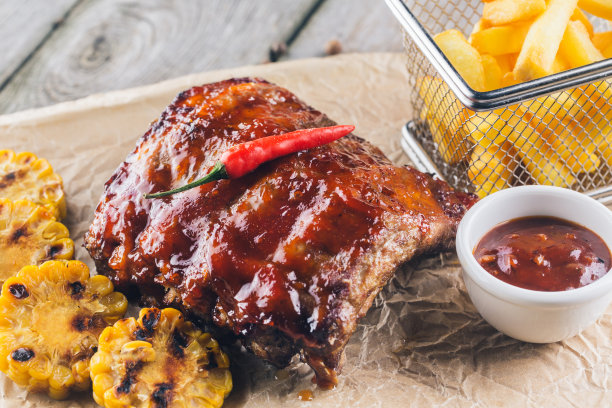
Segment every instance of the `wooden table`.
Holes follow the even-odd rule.
[[[323,56],[327,53],[344,52],[397,51],[402,50],[402,35],[398,24],[382,0],[0,0],[0,114],[48,105],[106,91],[147,84],[182,75],[207,70],[288,59]]]

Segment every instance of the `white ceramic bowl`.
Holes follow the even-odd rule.
[[[544,186],[521,186],[497,192],[481,200],[466,213],[459,226],[456,241],[457,253],[463,269],[463,277],[470,297],[483,318],[498,330],[516,339],[536,343],[548,343],[562,340],[575,335],[592,323],[603,313],[612,299],[612,271],[587,286],[567,291],[551,292],[537,291],[516,287],[494,277],[479,264],[473,255],[473,250],[486,233],[502,222],[521,217],[532,216],[552,216],[572,221],[589,229],[601,237],[608,247],[612,249],[612,211],[597,201],[585,195],[563,188]]]

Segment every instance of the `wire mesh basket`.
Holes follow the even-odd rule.
[[[468,86],[433,41],[433,35],[452,28],[460,30],[467,38],[482,14],[482,0],[385,0],[403,26],[411,89],[410,98],[415,116],[405,127],[402,145],[415,164],[423,170],[437,173],[456,188],[475,192],[482,196],[507,187],[528,184],[542,184],[560,186],[584,192],[606,202],[612,199],[612,79],[612,58],[535,80],[485,92],[477,92]],[[609,21],[593,17],[591,21],[596,32],[611,29]]]

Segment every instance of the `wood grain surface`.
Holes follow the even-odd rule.
[[[51,1],[45,0],[2,0],[0,6],[0,88],[37,48],[43,45],[48,36],[63,19],[73,6],[77,4],[78,0],[55,0]]]
[[[339,51],[344,52],[358,52],[403,51],[402,36],[399,24],[383,0],[325,0],[294,41],[290,46],[286,58],[290,59],[322,56]]]
[[[0,62],[0,114],[53,104],[86,96],[91,94],[152,83],[186,74],[215,69],[267,62],[271,60],[320,56],[325,54],[325,46],[329,40],[338,39],[343,51],[401,51],[401,33],[398,25],[382,0],[106,0],[2,0],[0,4],[0,35],[0,49],[6,57]]]

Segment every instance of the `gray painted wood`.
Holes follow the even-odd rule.
[[[0,93],[0,113],[4,113],[52,104],[85,96],[94,93],[146,84],[193,72],[264,62],[268,59],[270,45],[288,40],[317,0],[260,0],[256,1],[226,0],[85,0],[76,6],[64,23],[52,33],[40,48],[11,79]]]
[[[289,59],[321,56],[325,55],[330,41],[337,41],[340,45],[343,52],[366,52],[403,51],[402,34],[400,26],[383,0],[325,0],[314,15],[300,32],[296,39],[290,46],[285,58]]]
[[[56,25],[60,23],[69,10],[79,1],[77,0],[4,0],[0,2],[0,87],[13,74],[38,46],[42,44],[48,35]]]

